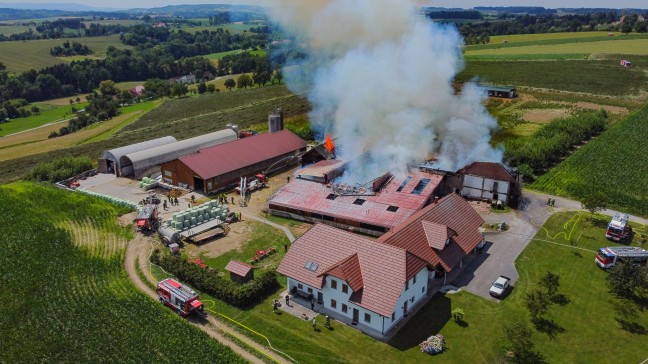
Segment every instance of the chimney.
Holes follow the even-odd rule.
[[[434,204],[438,204],[439,200],[439,198],[440,197],[436,196],[434,198]]]

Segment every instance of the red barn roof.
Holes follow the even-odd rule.
[[[291,179],[290,183],[280,189],[270,201],[271,205],[281,206],[308,212],[390,228],[397,226],[418,210],[423,208],[443,179],[441,175],[416,172],[404,177],[394,178],[384,185],[379,192],[372,196],[337,196],[333,198],[334,192],[328,185],[298,178]],[[429,180],[419,195],[415,189],[422,180]],[[353,203],[357,200],[364,200],[361,204]],[[314,167],[305,167],[306,172]],[[326,160],[327,165],[332,163]],[[300,174],[301,170],[295,173]]]
[[[272,133],[265,133],[254,136],[228,142],[203,149],[194,154],[179,158],[182,163],[203,179],[208,179],[252,165],[286,154],[306,148],[306,142],[288,130],[282,130]]]
[[[398,247],[406,250],[426,261],[432,266],[439,264],[448,272],[466,255],[478,245],[483,239],[479,229],[484,222],[480,215],[462,198],[456,194],[450,194],[412,215],[406,221],[382,236],[377,241]],[[449,237],[452,242],[448,245],[438,243],[445,240]],[[428,224],[429,221],[435,225]]]
[[[322,288],[325,275],[332,275],[347,281],[353,291],[350,300],[362,307],[386,317],[391,316],[407,280],[425,268],[426,264],[423,260],[409,254],[403,249],[382,243],[323,224],[316,224],[301,237],[294,242],[276,271],[291,278],[317,288]]]
[[[485,162],[474,162],[456,172],[459,174],[466,174],[489,178],[494,180],[511,182],[511,183],[515,182],[515,178],[511,174],[501,163]]]
[[[244,277],[254,268],[252,265],[240,261],[234,260],[230,260],[225,268],[225,270],[226,270],[239,276]]]

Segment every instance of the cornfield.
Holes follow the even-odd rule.
[[[531,187],[551,193],[572,197],[578,199],[594,191],[599,191],[605,194],[610,202],[609,207],[637,214],[648,215],[648,164],[645,159],[648,154],[648,104],[627,118],[616,123],[605,132],[575,152],[560,164],[538,179]]]
[[[0,245],[4,251],[0,256],[0,328],[3,336],[2,362],[181,362],[220,362],[236,363],[244,361],[227,348],[216,342],[137,290],[128,279],[123,269],[123,258],[126,244],[133,233],[117,225],[116,217],[121,209],[101,200],[33,183],[21,182],[0,187],[0,204],[3,208],[0,223],[4,230],[0,237]]]

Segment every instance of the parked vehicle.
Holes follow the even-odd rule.
[[[246,194],[254,191],[260,189],[265,188],[267,183],[267,177],[263,174],[258,174],[254,177],[249,179],[243,178],[241,183],[234,190],[239,194],[241,194],[242,188],[246,188],[245,189]],[[243,183],[244,187],[241,186]]]
[[[171,278],[168,278],[159,282],[157,286],[157,292],[159,300],[161,303],[174,309],[178,315],[185,316],[195,313],[201,316],[206,316],[204,309],[204,305],[198,298],[198,294],[187,286],[182,284]]]
[[[627,214],[615,213],[611,221],[608,225],[606,232],[606,238],[615,241],[620,241],[625,239],[629,237],[633,229],[628,225],[629,219],[629,215]]]
[[[495,281],[490,288],[489,292],[491,296],[498,298],[503,297],[510,287],[510,283],[511,279],[508,277],[500,275]]]
[[[153,231],[157,228],[158,224],[158,213],[157,206],[153,204],[147,204],[140,210],[136,218],[137,229],[143,233],[149,233]]]
[[[603,248],[600,248],[595,259],[596,264],[603,269],[608,269],[613,267],[620,261],[629,261],[639,265],[645,265],[648,261],[648,251],[638,247],[607,247]]]

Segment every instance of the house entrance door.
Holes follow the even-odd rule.
[[[407,315],[408,306],[408,302],[407,299],[404,303],[403,310],[403,316],[406,317]]]
[[[353,311],[353,319],[352,323],[356,325],[359,320],[359,313],[358,309],[354,308]]]
[[[318,292],[317,295],[317,300],[319,304],[323,304],[324,300],[323,298],[323,294],[322,292]]]

